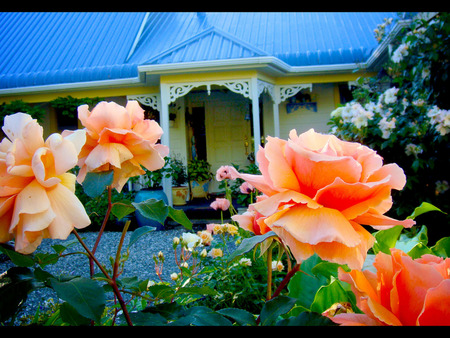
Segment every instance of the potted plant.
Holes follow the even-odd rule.
[[[196,159],[192,159],[188,164],[188,175],[191,193],[192,198],[204,197],[208,197],[209,182],[213,176],[211,170],[211,166],[206,160]]]
[[[137,203],[150,199],[162,200],[168,206],[168,199],[162,187],[162,179],[167,171],[168,156],[165,158],[166,164],[163,168],[155,171],[144,170],[147,172],[138,179],[142,182],[147,186],[145,188],[140,190],[136,193],[134,201]],[[158,230],[163,230],[164,226],[158,222],[145,217],[136,209],[135,214],[137,223],[139,227],[146,226],[150,226],[154,227]]]
[[[174,205],[185,205],[188,193],[188,186],[182,186],[187,183],[187,175],[186,168],[184,164],[180,159],[176,158],[170,158],[168,167],[166,177],[172,177],[172,200]]]

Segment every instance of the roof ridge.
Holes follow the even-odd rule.
[[[221,29],[214,26],[210,26],[202,31],[184,40],[177,44],[154,56],[141,64],[149,64],[182,48],[211,34],[216,34],[251,51],[256,54],[260,56],[268,56],[268,53],[252,45]]]

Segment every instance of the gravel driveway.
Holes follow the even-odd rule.
[[[179,271],[174,261],[174,254],[172,246],[172,241],[174,237],[181,237],[187,230],[182,227],[175,227],[177,228],[158,231],[154,231],[141,238],[131,247],[129,257],[126,263],[122,276],[137,276],[142,279],[149,279],[158,282],[159,280],[155,272],[153,256],[158,254],[161,250],[165,257],[163,271],[163,277],[164,281],[170,282],[170,274]],[[87,256],[80,254],[68,256],[60,259],[56,264],[46,266],[45,270],[55,275],[62,274],[68,274],[89,277],[89,266]],[[102,237],[96,255],[97,259],[106,266],[110,266],[109,257],[115,257],[116,250],[121,236],[121,232],[105,232]],[[27,315],[34,315],[36,311],[37,306],[50,298],[57,299],[56,294],[50,289],[46,288],[36,290],[29,294],[26,308],[22,311],[20,316]],[[72,233],[66,241],[44,239],[42,243],[38,248],[36,252],[53,252],[51,246],[57,243],[63,243],[67,244],[67,241],[73,241],[77,243],[69,248],[69,252],[85,251]],[[97,236],[97,232],[81,232],[80,234],[89,249],[93,247]],[[0,275],[14,265],[8,259],[4,260],[0,260]],[[128,231],[126,235],[123,247],[127,248],[132,231]]]

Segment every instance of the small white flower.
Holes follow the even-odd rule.
[[[183,233],[181,241],[182,241],[183,246],[184,246],[190,251],[191,251],[196,247],[201,245],[202,241],[202,240],[198,235],[191,233]]]
[[[239,265],[244,266],[250,266],[252,265],[252,261],[248,258],[243,258],[239,260]]]
[[[280,261],[272,261],[272,271],[277,271],[279,272],[283,270],[284,268],[284,266],[282,262]]]

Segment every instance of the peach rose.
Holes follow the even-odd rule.
[[[228,199],[224,198],[217,198],[215,201],[210,204],[210,206],[215,210],[219,210],[217,209],[224,211],[228,210],[229,206],[230,208],[230,203]]]
[[[252,203],[248,208],[243,214],[239,214],[231,216],[231,219],[239,224],[240,227],[257,235],[262,235],[272,230],[266,225],[264,221],[267,218],[261,214],[255,209]],[[260,195],[262,196],[257,196],[257,202],[268,197],[264,195]]]
[[[75,175],[66,172],[76,165],[78,158],[78,154],[85,141],[85,132],[81,130],[77,131],[66,137],[56,134],[50,135],[44,143],[43,128],[30,115],[21,113],[5,116],[3,130],[6,136],[0,144],[0,242],[5,242],[14,238],[16,251],[27,254],[34,252],[44,238],[66,239],[74,227],[83,228],[90,224],[90,220],[82,204],[75,195]]]
[[[109,171],[110,165],[114,172],[114,180],[112,186],[119,192],[130,177],[141,175],[145,173],[141,165],[151,171],[158,170],[164,166],[164,156],[168,155],[169,151],[168,147],[157,143],[163,133],[161,128],[156,121],[144,119],[144,111],[139,105],[137,101],[128,101],[126,108],[113,102],[103,102],[97,104],[90,113],[87,105],[78,106],[78,116],[87,133],[87,140],[79,155],[79,163],[80,169],[77,179],[79,183],[83,182],[87,172]]]
[[[357,299],[357,306],[365,314],[343,313],[330,318],[335,322],[342,325],[406,325],[410,326],[423,325],[450,325],[450,259],[427,254],[418,259],[414,260],[402,251],[397,249],[391,249],[391,256],[381,252],[377,254],[373,265],[377,270],[376,274],[368,270],[361,271],[353,270],[348,273],[341,269],[339,271],[339,279],[350,284]]]
[[[370,225],[376,229],[386,229],[396,225],[411,227],[415,222],[410,220],[399,221],[383,215],[392,207],[391,189],[401,190],[407,181],[402,169],[395,164],[383,165],[382,159],[375,151],[358,143],[342,141],[332,135],[323,135],[312,129],[298,136],[295,130],[291,130],[288,141],[268,136],[265,147],[260,149],[257,155],[261,175],[243,174],[231,169],[232,179],[241,178],[269,197],[253,204],[253,208],[267,219],[263,221],[271,229],[286,243],[299,263],[316,253],[323,259],[340,264],[347,264],[351,268],[362,268],[368,249],[374,244],[374,237],[360,225]]]

